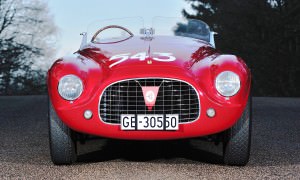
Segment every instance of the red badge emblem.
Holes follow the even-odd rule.
[[[143,87],[142,88],[143,94],[145,103],[148,108],[148,109],[150,112],[155,104],[159,88],[159,86],[145,86]]]

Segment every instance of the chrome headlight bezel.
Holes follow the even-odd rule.
[[[58,86],[58,91],[60,95],[63,99],[71,101],[76,99],[79,98],[83,91],[83,85],[82,81],[78,76],[71,74],[63,76],[59,81]]]
[[[216,78],[215,81],[215,87],[217,90],[222,96],[229,97],[236,95],[240,89],[241,84],[240,81],[240,77],[235,73],[231,71],[224,71],[220,73],[219,73]]]

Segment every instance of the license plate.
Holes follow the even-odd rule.
[[[142,115],[126,114],[122,114],[121,117],[121,130],[162,130],[160,131],[169,130],[178,130],[178,126],[179,122],[178,114],[169,114],[163,115],[159,114],[153,115]]]

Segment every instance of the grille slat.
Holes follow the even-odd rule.
[[[200,105],[198,95],[194,88],[187,83],[179,80],[175,80],[159,78],[148,78],[144,79],[134,79],[117,82],[107,87],[102,94],[100,101],[99,107],[99,111],[101,120],[107,123],[120,124],[120,118],[121,114],[179,114],[179,123],[185,123],[190,122],[195,120],[199,117],[200,109]],[[151,111],[149,111],[145,103],[141,86],[160,86],[159,91],[157,97],[156,102]]]

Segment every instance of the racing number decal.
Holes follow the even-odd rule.
[[[118,60],[110,65],[109,67],[112,67],[125,61],[129,59],[137,59],[141,61],[147,60],[145,59],[149,57],[148,56],[146,52],[141,52],[134,55],[130,56],[132,54],[128,53],[120,54],[112,56],[109,60],[110,61],[114,60]],[[172,53],[168,53],[154,52],[153,55],[153,60],[163,62],[171,62],[176,60],[176,56],[175,58]]]
[[[169,62],[174,61],[177,59],[171,54],[173,53],[163,53],[155,52],[152,54],[157,55],[157,57],[153,57],[153,60],[165,62]]]
[[[124,53],[126,54],[121,54],[112,56],[109,60],[110,61],[114,60],[119,59],[119,61],[117,61],[114,63],[113,63],[109,66],[110,68],[114,66],[127,60],[128,60],[130,53]]]
[[[138,53],[130,57],[132,59],[139,59],[141,61],[145,60],[148,56],[147,56],[146,52],[140,52],[142,53]]]

